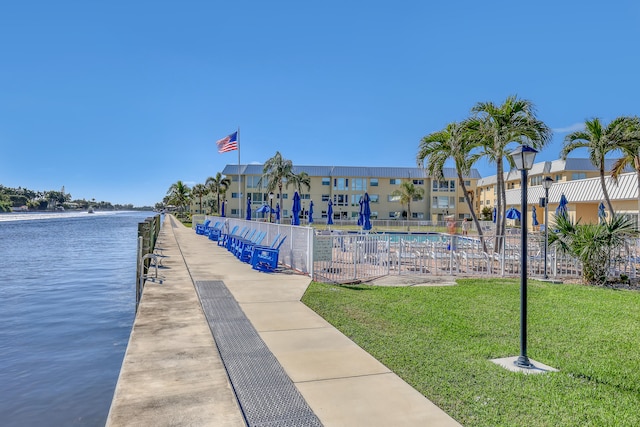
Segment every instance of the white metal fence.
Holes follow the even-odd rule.
[[[426,233],[416,233],[360,234],[335,231],[314,232],[313,228],[230,218],[206,217],[214,221],[225,221],[227,230],[231,230],[235,225],[268,232],[265,241],[269,245],[277,235],[288,236],[280,251],[280,262],[319,281],[342,283],[365,281],[387,275],[440,275],[514,277],[521,275],[521,239],[517,229],[499,239],[492,235],[485,236],[486,250],[475,235],[465,236],[434,232]],[[611,276],[625,275],[635,279],[640,263],[640,243],[638,239],[632,239],[616,253],[612,253]],[[550,246],[547,252],[546,265],[548,277],[561,279],[578,278],[582,273],[582,267],[580,262]],[[528,236],[527,259],[527,275],[532,278],[543,277],[545,272],[544,235],[540,233],[532,233]],[[204,221],[205,217],[194,217],[194,223]],[[499,242],[500,248],[494,248],[495,242]]]

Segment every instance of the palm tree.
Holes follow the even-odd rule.
[[[220,211],[220,193],[225,194],[227,190],[231,184],[231,180],[226,177],[223,178],[221,173],[217,172],[215,177],[210,177],[205,181],[205,185],[209,192],[216,194],[217,199],[217,203],[216,212],[219,213]]]
[[[306,187],[307,191],[310,191],[311,185],[311,179],[306,172],[303,171],[298,174],[292,174],[289,178],[286,183],[287,190],[290,184],[294,185],[294,188],[300,193],[302,193],[302,186]]]
[[[186,184],[179,180],[171,185],[167,193],[168,199],[168,203],[173,204],[179,207],[182,212],[187,204],[188,205],[190,197],[191,189]]]
[[[292,178],[293,174],[292,172],[293,166],[292,162],[282,157],[281,153],[277,151],[274,156],[266,161],[263,168],[264,179],[267,181],[266,188],[267,192],[272,192],[278,189],[279,195],[280,206],[283,207],[283,196],[282,192],[283,182]]]
[[[623,156],[615,162],[611,171],[611,176],[617,185],[619,175],[623,173],[627,167],[632,167],[636,171],[637,179],[638,201],[638,210],[640,213],[640,118],[636,116],[624,118],[626,130],[623,135],[623,141],[618,143],[618,147],[622,152]]]
[[[497,184],[497,194],[496,243],[495,248],[497,252],[500,247],[499,236],[504,236],[506,228],[505,216],[506,212],[506,192],[504,180],[504,160],[506,156],[510,165],[512,161],[508,156],[511,150],[509,143],[516,142],[521,144],[525,143],[539,150],[548,143],[553,135],[551,129],[541,121],[537,119],[533,103],[527,100],[520,99],[513,95],[508,97],[502,105],[498,106],[491,102],[482,102],[475,105],[472,109],[473,117],[465,122],[469,135],[475,142],[480,144],[481,155],[496,165]]]
[[[445,129],[428,135],[422,138],[417,155],[418,166],[423,167],[426,158],[426,169],[428,174],[437,180],[443,180],[445,163],[450,159],[454,161],[459,184],[462,190],[480,239],[486,253],[486,248],[481,227],[473,206],[473,192],[467,190],[464,177],[469,176],[472,167],[479,155],[472,152],[477,146],[466,134],[467,130],[464,123],[460,124],[455,122],[447,125]]]
[[[206,193],[207,195],[207,190],[204,184],[198,184],[194,185],[191,191],[191,195],[194,197],[198,197],[199,199],[200,213],[202,213],[203,212],[202,207],[202,198]]]
[[[410,205],[411,201],[419,201],[423,199],[424,193],[424,189],[420,187],[416,187],[411,181],[403,181],[400,185],[399,189],[392,192],[391,195],[396,196],[400,198],[400,202],[402,206],[406,205],[408,214],[407,218],[410,219],[411,217],[411,210]]]
[[[564,140],[564,145],[560,154],[562,159],[565,160],[570,152],[578,148],[587,148],[589,153],[589,158],[593,165],[599,169],[600,182],[607,205],[611,215],[614,216],[614,210],[606,187],[605,176],[605,156],[609,153],[618,149],[621,142],[623,142],[623,136],[625,129],[626,118],[620,117],[611,122],[605,128],[598,117],[585,122],[585,130],[576,131],[566,136]]]
[[[627,239],[637,234],[632,220],[620,215],[614,215],[608,220],[600,224],[580,224],[579,220],[575,223],[563,215],[558,215],[556,219],[555,231],[549,234],[549,243],[558,247],[561,252],[570,254],[582,262],[583,280],[587,283],[600,285],[605,284],[609,273],[612,259],[619,250],[624,247]]]

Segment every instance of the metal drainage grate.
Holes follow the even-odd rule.
[[[270,351],[244,313],[235,299],[222,281],[196,281],[195,286],[206,317],[246,421],[249,426],[287,426],[298,427],[322,425],[275,357]]]

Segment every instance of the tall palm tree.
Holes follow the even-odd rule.
[[[181,211],[184,211],[184,207],[188,205],[191,191],[190,187],[181,181],[180,180],[171,185],[167,193],[168,203],[172,204],[179,207]]]
[[[202,207],[202,197],[208,192],[204,184],[198,184],[194,185],[191,191],[191,196],[199,198],[200,213],[202,213],[203,212]]]
[[[264,179],[266,180],[266,188],[267,192],[272,192],[278,189],[280,206],[281,208],[283,205],[283,198],[282,189],[284,181],[287,181],[292,178],[293,174],[292,170],[293,166],[292,162],[282,157],[281,153],[277,151],[274,156],[266,161],[263,168]]]
[[[497,201],[496,236],[502,236],[504,236],[506,228],[506,192],[504,178],[504,159],[507,158],[510,165],[512,161],[508,156],[514,147],[508,145],[513,142],[522,144],[526,143],[536,149],[541,149],[551,140],[552,134],[551,129],[536,117],[535,107],[531,101],[520,99],[513,94],[507,98],[502,105],[497,105],[491,102],[481,102],[475,105],[471,110],[474,116],[468,120],[466,126],[469,131],[469,136],[480,144],[481,155],[496,165],[497,185]],[[498,237],[497,238],[495,247],[498,251],[501,245]]]
[[[400,202],[403,206],[406,205],[408,214],[407,218],[410,219],[411,217],[411,210],[410,205],[411,201],[419,201],[423,199],[424,193],[424,189],[420,187],[416,187],[411,181],[404,181],[400,184],[400,188],[396,190],[391,193],[392,196],[397,196],[400,198]]]
[[[305,172],[303,171],[298,174],[292,174],[289,178],[286,183],[287,190],[290,184],[294,185],[294,188],[301,194],[303,186],[306,187],[307,191],[310,191],[311,185],[311,177]]]
[[[224,195],[231,184],[231,180],[226,177],[222,177],[222,173],[217,172],[215,177],[210,177],[205,181],[205,185],[209,192],[216,194],[217,199],[217,203],[216,212],[220,214],[220,197],[221,193]]]
[[[638,203],[638,210],[640,213],[640,118],[636,116],[625,118],[626,126],[623,136],[623,140],[618,144],[618,148],[622,151],[623,157],[619,158],[614,164],[611,171],[611,176],[617,184],[619,175],[623,173],[627,167],[632,167],[636,171],[637,179]]]
[[[610,122],[608,126],[603,126],[602,122],[597,118],[585,121],[585,129],[571,133],[565,137],[563,149],[560,154],[562,159],[565,160],[570,152],[578,148],[587,148],[590,160],[594,166],[599,169],[600,182],[607,205],[611,215],[614,216],[614,210],[606,187],[605,174],[605,156],[609,153],[618,149],[618,144],[623,141],[626,119],[622,116]]]
[[[469,175],[473,165],[480,156],[472,151],[478,146],[467,135],[466,123],[453,123],[447,124],[445,129],[430,134],[422,138],[417,155],[417,163],[421,167],[426,164],[425,168],[430,176],[437,180],[443,180],[445,163],[450,159],[454,160],[459,185],[463,192],[465,199],[484,249],[486,250],[482,229],[473,206],[473,192],[467,190],[464,177]]]

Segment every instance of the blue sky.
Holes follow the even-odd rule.
[[[297,165],[414,166],[419,138],[469,116],[474,103],[488,101],[500,103],[512,93],[535,103],[539,117],[555,130],[553,142],[539,154],[537,160],[557,159],[565,134],[593,116],[608,122],[620,115],[640,115],[640,84],[639,79],[640,3],[636,1],[439,1],[223,1],[30,1],[2,3],[0,12],[0,185],[57,191],[63,186],[73,197],[149,206],[161,201],[172,183],[181,180],[193,186],[238,160],[237,151],[218,155],[214,141],[240,128],[241,163],[263,162],[278,151]],[[495,174],[492,164],[480,163],[476,166],[483,176]]]

